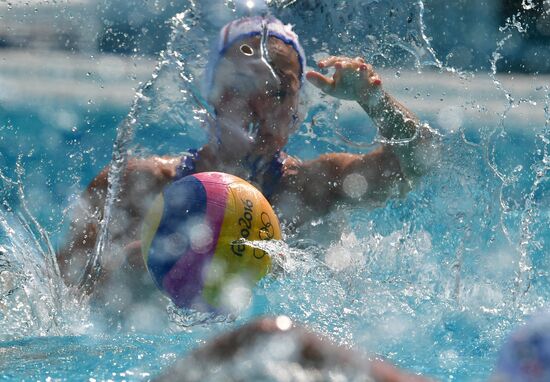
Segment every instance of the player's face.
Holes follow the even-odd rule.
[[[268,44],[268,53],[262,57],[261,48],[261,41],[259,37],[253,37],[236,43],[230,48],[220,63],[214,79],[214,86],[211,98],[215,107],[220,139],[224,146],[229,144],[237,146],[243,154],[270,155],[283,148],[297,123],[297,110],[300,81],[299,77],[300,66],[297,54],[292,47],[276,38],[270,38]]]

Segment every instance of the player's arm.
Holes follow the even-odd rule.
[[[318,66],[322,68],[336,68],[332,79],[314,71],[307,72],[307,78],[311,83],[326,93],[338,98],[358,102],[371,118],[377,127],[381,136],[386,140],[382,145],[382,150],[391,152],[398,158],[401,170],[408,181],[412,181],[426,171],[432,161],[434,149],[432,145],[434,133],[427,125],[421,124],[416,115],[402,105],[382,89],[382,81],[371,65],[366,63],[362,58],[330,57],[324,60],[319,61]]]
[[[298,215],[310,218],[326,213],[339,202],[344,202],[352,204],[359,203],[372,206],[383,204],[389,197],[402,195],[409,190],[409,183],[405,180],[398,157],[391,151],[382,147],[368,154],[331,153],[322,155],[314,160],[302,162],[291,158],[285,162],[284,174],[285,190],[280,196],[276,203],[289,211],[284,211],[286,215],[293,216],[292,211],[295,210]]]
[[[119,211],[114,219],[111,230],[111,237],[115,244],[123,247],[138,239],[139,231],[139,226],[150,202],[175,175],[176,167],[179,163],[179,158],[170,158],[153,157],[143,159],[133,158],[129,160],[122,180],[122,184],[120,202],[115,206]],[[108,167],[106,167],[94,178],[82,195],[77,207],[74,211],[67,239],[57,254],[60,269],[67,282],[72,285],[76,284],[83,271],[88,258],[95,248],[100,223],[103,218],[104,207],[108,186]]]

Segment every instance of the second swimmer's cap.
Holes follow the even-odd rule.
[[[550,311],[542,311],[530,318],[525,325],[515,330],[509,337],[502,348],[492,377],[490,382],[546,382],[550,381]]]
[[[306,59],[305,54],[296,34],[292,29],[292,25],[286,25],[278,19],[272,16],[255,16],[253,17],[247,17],[235,20],[225,25],[220,31],[218,43],[208,65],[206,72],[206,84],[205,93],[208,96],[213,86],[214,74],[220,61],[231,46],[235,43],[246,38],[262,35],[265,27],[268,37],[275,37],[294,48],[298,56],[300,67],[300,82],[302,85]]]

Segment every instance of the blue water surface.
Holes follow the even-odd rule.
[[[80,328],[78,336],[35,337],[1,342],[3,380],[42,380],[48,377],[70,380],[92,378],[99,380],[143,380],[155,375],[163,368],[213,335],[258,316],[284,314],[341,344],[384,355],[399,366],[445,380],[482,380],[487,377],[505,334],[523,317],[523,313],[544,305],[548,291],[547,279],[535,271],[529,292],[518,301],[515,279],[517,255],[502,230],[503,213],[499,201],[503,188],[500,181],[487,166],[483,145],[471,146],[459,134],[449,134],[444,141],[445,159],[404,199],[393,200],[377,209],[358,208],[330,215],[324,223],[306,228],[301,237],[311,241],[296,252],[309,254],[288,269],[285,276],[265,279],[256,290],[251,307],[234,323],[200,327],[176,334],[150,334],[130,333],[107,334],[92,325],[89,335]],[[23,181],[28,199],[33,197],[33,186],[47,191],[38,204],[28,200],[41,225],[55,236],[62,237],[64,216],[60,213],[78,190],[83,188],[109,160],[110,147],[118,121],[125,117],[120,110],[80,111],[83,120],[91,121],[83,131],[59,131],[54,145],[34,140],[37,132],[54,129],[26,110],[13,110],[6,116],[15,132],[2,147],[4,169],[14,171],[18,155],[23,153]],[[504,145],[499,143],[496,161],[504,160],[514,152],[517,163],[527,169],[542,159],[536,152],[536,134],[518,129],[507,133]],[[547,266],[548,228],[543,227],[544,216],[537,215],[531,225],[532,239],[541,245],[528,253],[537,267]],[[326,265],[323,260],[331,251],[352,253],[359,262],[356,268],[336,269]],[[533,175],[527,174],[512,186],[525,195],[532,186]],[[546,183],[533,195],[533,203],[538,205],[548,200],[548,188]],[[16,190],[5,202],[14,210],[18,209]],[[303,147],[305,138],[298,134],[288,147]],[[319,241],[316,237],[336,230],[333,241]],[[473,142],[477,135],[473,125],[464,129]],[[338,222],[338,229],[326,228],[327,223]],[[518,224],[514,215],[510,219],[510,228]]]

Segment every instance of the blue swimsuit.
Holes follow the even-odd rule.
[[[261,190],[266,198],[269,200],[273,194],[283,174],[283,165],[286,155],[278,151],[268,165],[263,177],[264,181],[261,185]],[[189,150],[189,155],[186,155],[181,158],[181,162],[176,169],[176,174],[174,181],[178,180],[186,176],[196,173],[196,167],[195,163],[198,158],[198,150],[194,149]],[[253,164],[251,170],[251,175],[247,180],[254,183],[259,183],[256,181],[257,171],[256,164]]]

